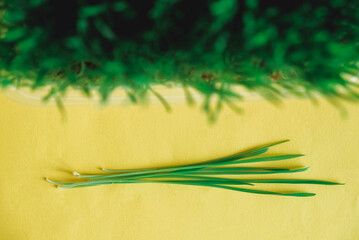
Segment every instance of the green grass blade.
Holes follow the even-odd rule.
[[[229,186],[224,186],[223,184],[231,185],[229,184],[238,185],[244,184],[241,182],[237,182],[233,180],[230,182],[223,183],[222,181],[164,181],[152,181],[154,180],[146,181],[142,181],[130,180],[126,181],[120,180],[100,180],[98,181],[91,181],[76,183],[68,184],[70,183],[64,183],[68,185],[61,186],[57,186],[61,189],[69,189],[74,188],[89,187],[101,185],[115,184],[132,183],[159,183],[172,184],[189,185],[220,188],[224,189],[249,193],[272,195],[284,196],[303,197],[314,196],[314,193],[300,193],[302,192],[294,193],[282,193],[269,191],[250,189],[241,188]],[[58,185],[62,185],[62,183],[55,182],[50,180],[50,182]]]
[[[104,180],[98,180],[79,182],[67,184],[63,186],[59,186],[60,189],[66,189],[78,187],[94,186],[108,184],[122,184],[133,183],[133,181],[120,179],[108,179]],[[59,185],[64,185],[62,184],[56,184]]]
[[[212,160],[193,164],[181,165],[171,167],[153,168],[148,168],[135,170],[131,169],[125,170],[117,170],[101,169],[104,171],[112,173],[128,173],[132,172],[133,173],[137,172],[138,173],[148,171],[155,171],[159,170],[159,172],[175,170],[182,170],[199,168],[206,167],[211,167],[213,163],[215,167],[216,166],[221,165],[218,163],[222,163],[236,160],[240,158],[256,156],[264,153],[269,149],[265,148],[264,149],[260,149],[249,153],[242,153],[244,154],[239,153],[222,158]]]
[[[174,172],[176,171],[181,172],[185,172],[190,171],[194,169],[199,169],[218,166],[228,165],[233,164],[254,163],[261,162],[274,161],[285,160],[300,157],[305,155],[299,154],[293,154],[291,155],[282,155],[266,157],[261,157],[242,160],[237,161],[219,162],[211,163],[200,165],[201,164],[195,165],[188,165],[177,167],[172,167],[159,169],[142,171],[136,172],[123,173],[103,175],[82,175],[82,177],[84,177],[92,179],[100,179],[116,177],[126,177],[147,174],[161,173],[168,172]]]
[[[252,175],[271,174],[276,174],[289,173],[302,172],[307,170],[310,168],[306,167],[308,168],[295,169],[289,170],[270,171],[248,171],[250,172],[242,171],[206,171],[205,169],[200,171],[192,172],[189,174],[193,174],[195,175],[199,174],[204,175]]]
[[[172,110],[170,105],[169,104],[162,95],[157,92],[152,88],[150,88],[149,91],[151,91],[157,98],[162,104],[167,112],[171,112],[171,110]]]
[[[219,177],[201,176],[192,175],[174,174],[158,174],[151,176],[146,176],[142,177],[140,176],[127,178],[130,180],[143,179],[156,179],[160,178],[173,179],[186,179],[199,180],[216,181],[220,181],[224,182],[228,181],[232,181],[233,179],[223,178]],[[248,185],[253,185],[251,186],[255,185],[241,180],[239,179],[234,179],[237,183]]]
[[[339,185],[343,184],[329,181],[302,179],[237,179],[221,177],[221,175],[259,175],[272,174],[293,173],[306,171],[308,167],[295,169],[268,167],[238,167],[237,164],[256,163],[286,160],[304,156],[301,154],[295,154],[271,156],[258,156],[268,151],[270,147],[289,141],[285,140],[251,149],[224,157],[198,163],[169,167],[138,169],[116,170],[101,169],[107,173],[105,174],[82,175],[76,172],[72,173],[79,178],[87,178],[88,180],[80,182],[59,182],[46,179],[49,182],[58,186],[58,188],[64,189],[90,187],[100,185],[138,183],[156,183],[175,184],[199,186],[220,188],[230,190],[258,194],[303,197],[314,196],[314,193],[305,193],[301,192],[289,193],[276,192],[236,187],[231,185],[253,185],[258,183],[275,184],[305,184],[328,185]],[[229,165],[234,165],[231,167],[226,167]]]
[[[201,165],[205,165],[213,163],[217,163],[236,160],[242,158],[247,158],[256,156],[264,153],[268,151],[269,147],[271,147],[290,141],[288,140],[283,140],[281,141],[276,142],[269,144],[263,145],[259,147],[248,149],[250,150],[243,151],[239,153],[233,154],[226,157],[219,158],[194,164],[180,165],[172,167],[152,168],[139,169],[135,170],[134,169],[122,170],[117,170],[101,169],[104,171],[114,173],[120,173],[128,171],[128,172],[133,171],[139,172],[141,171],[145,171],[160,170],[169,169],[167,170],[174,169],[184,167],[196,166]]]
[[[307,197],[314,196],[317,194],[313,193],[296,192],[294,193],[283,193],[268,191],[251,189],[241,188],[229,186],[226,186],[218,184],[205,184],[193,182],[183,182],[177,181],[179,182],[170,182],[170,184],[192,185],[196,186],[209,187],[219,188],[236,191],[258,194],[271,195],[283,196],[302,197]],[[163,183],[168,183],[166,182],[162,182]],[[157,183],[161,183],[161,182],[157,182]]]
[[[231,161],[236,160],[242,158],[247,158],[256,156],[264,153],[268,151],[270,147],[271,147],[290,141],[288,140],[283,140],[281,141],[276,142],[269,144],[263,145],[258,147],[252,148],[248,150],[244,151],[224,157],[212,160],[207,161],[200,163],[194,164],[192,165],[202,164],[215,163]]]
[[[260,190],[248,189],[235,187],[219,185],[207,185],[210,187],[222,188],[224,189],[238,191],[242,192],[258,194],[271,195],[285,196],[300,197],[307,197],[314,196],[317,194],[313,193],[296,192],[294,193],[281,193],[269,191]]]
[[[204,185],[210,185],[214,184],[214,185],[218,184],[233,185],[252,185],[241,181],[231,180],[227,181],[215,180],[141,180],[141,182],[161,183],[175,184],[179,184],[186,183],[184,184],[191,183],[192,183]]]
[[[226,162],[231,162],[239,159],[253,157],[264,153],[268,151],[270,149],[266,148],[264,148],[262,149],[254,150],[254,151],[243,153],[238,153],[234,154],[224,157],[211,160],[193,164],[186,166],[190,166],[205,165],[214,164]]]
[[[287,155],[281,155],[273,156],[261,157],[248,159],[240,160],[236,161],[235,164],[252,163],[264,162],[273,161],[278,161],[291,159],[301,157],[306,155],[303,154],[291,154]]]
[[[51,180],[47,178],[45,180],[50,183],[57,185],[68,185],[72,183],[63,182],[59,182]]]
[[[240,179],[246,182],[255,183],[266,183],[285,184],[306,184],[325,185],[344,185],[343,183],[339,183],[328,181],[317,180],[299,179]]]
[[[136,172],[146,170],[154,170],[154,168],[140,169],[132,169],[116,170],[111,170],[103,168],[100,169],[103,171],[113,173],[123,173],[132,172]]]
[[[253,185],[240,180],[231,179],[211,178],[200,178],[203,180],[159,180],[151,179],[147,180],[139,179],[140,180],[132,179],[113,179],[97,180],[93,180],[81,182],[73,183],[63,183],[51,181],[55,184],[58,185],[60,189],[67,189],[71,188],[92,186],[99,185],[115,184],[134,183],[183,183],[181,182],[187,183],[194,182],[200,184],[200,183],[205,184],[216,184],[241,185]]]
[[[214,171],[284,171],[291,170],[288,168],[279,168],[261,167],[226,167],[220,168],[217,167],[213,168],[206,168],[193,170],[194,172],[201,171],[211,172]]]

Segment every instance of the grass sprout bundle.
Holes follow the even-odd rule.
[[[189,102],[192,90],[202,93],[204,97],[203,109],[210,114],[221,109],[223,105],[232,106],[233,101],[241,99],[241,93],[233,90],[237,85],[261,94],[269,99],[280,99],[284,92],[312,97],[317,94],[327,97],[358,101],[359,51],[359,1],[347,0],[296,0],[292,1],[276,0],[201,0],[197,1],[183,0],[77,0],[66,1],[46,0],[0,0],[0,86],[27,86],[32,88],[49,87],[49,93],[43,99],[60,98],[70,88],[79,90],[90,96],[92,91],[98,91],[105,102],[116,87],[124,89],[133,103],[138,103],[152,91],[167,107],[165,100],[152,87],[159,85],[177,85],[183,88]],[[208,104],[213,97],[219,102],[213,106]]]
[[[328,181],[303,179],[261,178],[252,178],[255,176],[296,173],[308,170],[308,167],[294,169],[263,166],[264,167],[243,167],[242,164],[255,163],[261,163],[286,160],[304,156],[301,154],[279,155],[273,156],[263,156],[271,147],[288,141],[288,140],[278,142],[255,148],[225,157],[193,164],[168,167],[157,168],[118,170],[112,170],[102,169],[105,173],[101,174],[85,175],[74,172],[73,174],[78,177],[81,181],[69,182],[58,182],[45,178],[49,182],[55,184],[61,189],[67,189],[89,187],[104,185],[115,184],[144,183],[152,183],[175,184],[206,187],[218,188],[248,193],[300,197],[305,197],[314,196],[314,193],[300,192],[277,192],[255,189],[254,184],[305,184],[328,185],[340,185],[340,183]]]

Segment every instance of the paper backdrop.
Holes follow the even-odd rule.
[[[305,100],[287,100],[278,108],[264,101],[252,101],[241,103],[245,113],[241,116],[225,108],[216,124],[208,124],[205,116],[198,109],[180,105],[175,105],[171,114],[166,113],[161,105],[146,107],[126,107],[112,106],[104,108],[88,106],[67,108],[67,122],[63,122],[56,107],[35,107],[19,104],[0,95],[0,240],[66,240],[154,239],[158,240],[195,239],[297,239],[354,240],[359,238],[359,105],[345,104],[349,116],[343,117],[340,112],[325,101],[321,101],[318,107]],[[273,148],[271,153],[305,153],[307,157],[275,163],[279,166],[311,166],[307,172],[294,174],[286,177],[306,178],[345,182],[345,186],[278,186],[262,185],[262,189],[288,189],[315,192],[317,196],[309,198],[302,198],[256,195],[224,190],[190,186],[151,184],[112,185],[80,189],[60,190],[45,181],[44,176],[57,180],[72,179],[70,172],[91,173],[100,167],[111,168],[138,168],[174,165],[204,160],[233,153],[237,151],[282,139],[292,139],[289,143]]]

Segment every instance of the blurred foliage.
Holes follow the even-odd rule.
[[[242,97],[232,89],[239,84],[270,99],[281,99],[283,89],[296,94],[299,87],[306,96],[318,94],[331,98],[354,100],[359,99],[356,82],[341,76],[359,76],[359,16],[356,12],[359,6],[359,0],[303,0],[299,1],[269,0],[200,0],[196,1],[182,0],[62,0],[0,0],[1,15],[0,28],[0,86],[30,86],[34,88],[52,86],[46,100],[72,87],[81,90],[89,96],[90,90],[99,90],[104,102],[117,87],[124,88],[134,103],[151,91],[169,108],[159,94],[153,91],[152,86],[172,83],[184,87],[187,97],[191,103],[188,88],[193,88],[205,95],[203,107],[210,116],[216,115],[223,103],[233,107],[233,100]],[[213,107],[207,102],[215,95],[219,102]]]

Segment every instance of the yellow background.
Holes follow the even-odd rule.
[[[91,106],[67,108],[67,123],[62,121],[58,111],[55,107],[36,107],[20,104],[0,95],[0,240],[35,240],[147,239],[271,239],[358,240],[359,234],[359,105],[347,104],[348,117],[342,117],[339,111],[323,100],[317,107],[306,100],[286,100],[282,106],[276,107],[264,101],[251,101],[240,103],[246,113],[240,116],[225,108],[216,124],[208,124],[205,115],[195,108],[175,104],[172,114],[166,113],[162,106],[136,107],[111,106],[104,108]],[[225,190],[186,186],[154,184],[140,185],[114,185],[80,189],[60,190],[43,180],[44,176],[57,180],[73,179],[69,171],[84,173],[96,172],[99,167],[114,168],[137,168],[172,165],[204,160],[225,155],[262,144],[289,138],[290,142],[272,149],[271,153],[306,153],[306,157],[274,164],[281,166],[310,166],[309,171],[288,177],[320,179],[346,182],[345,186],[262,186],[262,189],[299,190],[318,193],[314,198],[297,198],[248,194]]]

